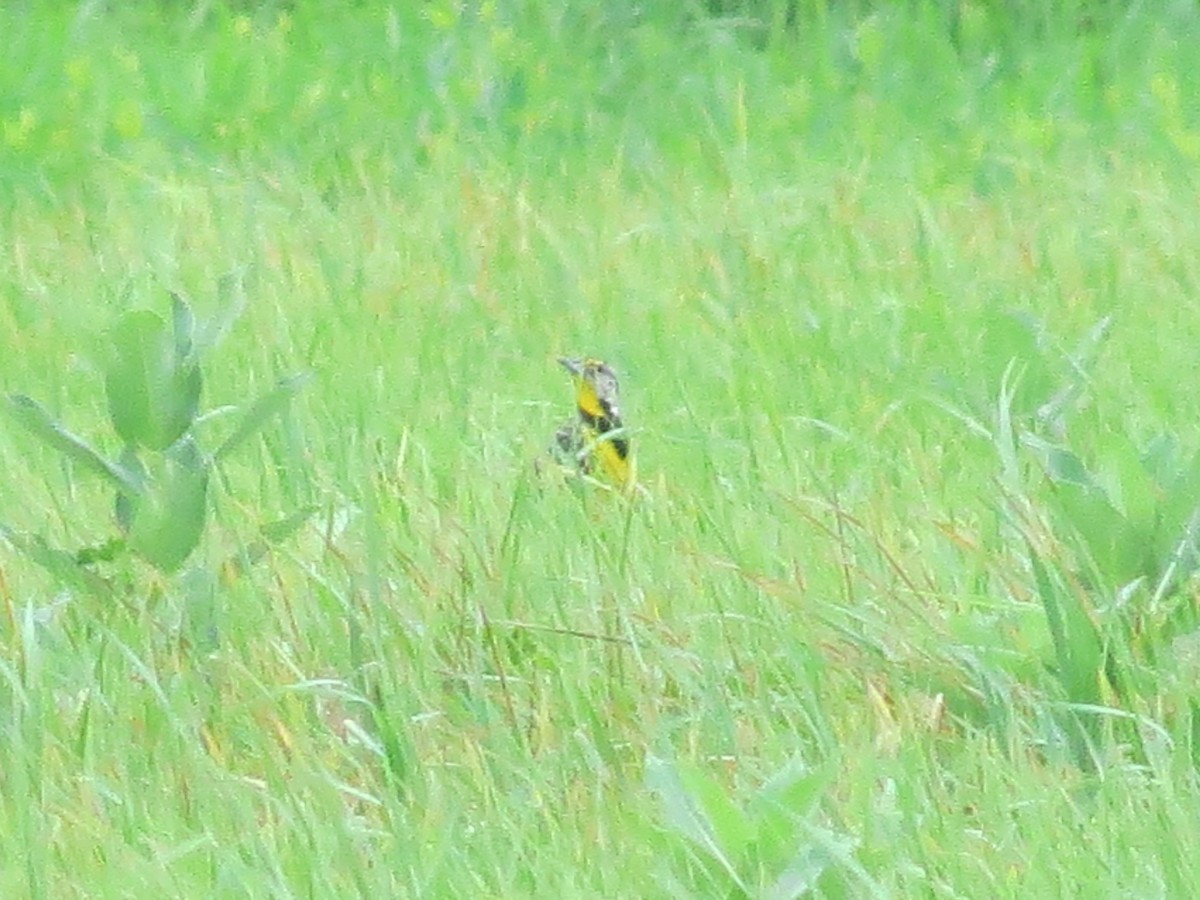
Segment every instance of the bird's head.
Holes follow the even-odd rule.
[[[560,358],[559,362],[572,374],[575,383],[577,404],[581,412],[594,419],[606,419],[613,424],[620,424],[619,391],[619,382],[613,369],[603,361],[592,358],[575,359],[571,358]]]

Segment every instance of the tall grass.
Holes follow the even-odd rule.
[[[1196,289],[1199,19],[1187,3],[1151,13],[1064,6],[1034,22],[989,4],[730,8],[438,3],[320,7],[24,4],[0,10],[0,336],[0,390],[30,394],[108,455],[102,355],[120,314],[181,292],[206,322],[229,316],[223,339],[205,359],[200,444],[217,445],[235,425],[229,411],[301,368],[315,379],[259,440],[218,465],[203,542],[178,576],[133,561],[85,570],[110,584],[104,603],[38,555],[98,545],[115,533],[107,487],[6,421],[0,433],[0,813],[2,895],[468,896],[1187,895],[1196,878],[1194,515]],[[555,355],[603,355],[619,370],[646,494],[632,503],[540,485],[531,463],[571,404]],[[304,527],[263,549],[263,528],[312,505]],[[244,309],[222,293],[232,275],[245,287]]]

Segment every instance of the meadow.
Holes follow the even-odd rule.
[[[1200,650],[1196,534],[1200,526],[1200,215],[1200,12],[1194,4],[791,3],[177,4],[142,2],[0,5],[0,547],[0,895],[7,897],[1187,897],[1200,879]],[[119,535],[109,460],[132,464],[111,421],[112,362],[128,321],[180,326],[184,302],[194,318],[203,388],[185,434],[208,481],[198,513],[166,504],[165,535],[201,514],[179,560]],[[560,355],[602,356],[618,370],[643,490],[632,496],[539,480],[533,463],[573,406]]]

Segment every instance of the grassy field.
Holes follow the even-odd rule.
[[[4,4],[0,23],[0,391],[26,395],[112,460],[121,454],[104,392],[115,327],[129,309],[171,315],[170,291],[187,298],[208,341],[196,444],[213,457],[251,401],[294,373],[312,377],[252,438],[213,463],[203,537],[182,566],[154,566],[133,552],[82,565],[71,555],[117,536],[111,486],[14,415],[0,417],[0,889],[3,897],[866,897],[1189,897],[1200,879],[1200,637],[1194,533],[1200,528],[1200,187],[1200,10],[1170,3],[1148,15],[1075,4],[1008,17],[986,4],[801,4],[795,20],[654,4],[433,3],[324,5]],[[632,498],[538,483],[532,463],[573,405],[561,355],[601,355],[619,370],[644,492]]]

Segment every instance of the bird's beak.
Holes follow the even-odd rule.
[[[579,376],[582,372],[582,362],[579,360],[563,357],[559,357],[558,362],[574,375]]]

